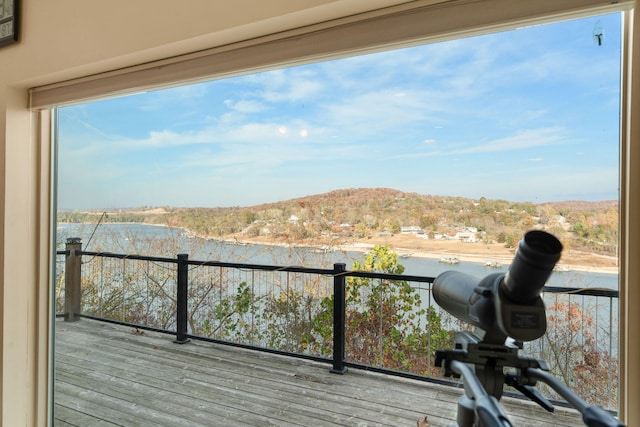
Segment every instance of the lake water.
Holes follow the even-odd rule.
[[[106,223],[98,226],[87,224],[59,224],[57,232],[59,248],[68,237],[81,237],[84,249],[90,251],[98,250],[142,255],[175,257],[178,253],[188,253],[190,259],[207,261],[212,260],[257,264],[330,268],[333,263],[345,263],[349,270],[355,260],[363,261],[365,253],[361,251],[319,251],[313,248],[254,245],[244,245],[227,243],[190,236],[181,229],[139,224],[112,224]],[[434,277],[447,270],[455,270],[481,278],[489,274],[508,271],[508,264],[495,268],[487,268],[484,263],[462,262],[455,264],[443,264],[437,259],[407,256],[401,258],[399,262],[405,267],[405,274],[421,276]],[[618,290],[618,274],[613,274],[579,271],[553,272],[547,285],[580,288],[602,288]],[[151,251],[158,247],[160,241],[164,250],[174,250],[170,253],[161,254]],[[169,249],[166,242],[171,242]]]

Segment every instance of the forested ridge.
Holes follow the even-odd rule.
[[[504,243],[508,247],[514,246],[526,230],[540,228],[555,234],[566,247],[608,255],[615,254],[618,238],[618,201],[567,201],[537,204],[484,198],[474,199],[452,196],[424,195],[385,188],[338,189],[327,193],[247,207],[201,208],[155,207],[122,208],[105,210],[81,211],[58,211],[58,222],[140,222],[184,228],[200,236],[211,238],[252,238],[263,236],[279,241],[319,244],[325,244],[352,239],[372,238],[383,233],[393,234],[410,231],[431,238],[452,236],[463,230],[475,230],[480,241]]]

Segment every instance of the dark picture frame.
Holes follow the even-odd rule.
[[[0,0],[0,47],[19,41],[19,0]]]

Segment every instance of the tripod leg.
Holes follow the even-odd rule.
[[[457,415],[457,427],[473,427],[475,424],[475,413],[474,411],[475,405],[474,401],[465,395],[460,397],[458,402]]]

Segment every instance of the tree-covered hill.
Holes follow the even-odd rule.
[[[142,208],[109,210],[104,218],[101,211],[62,211],[58,213],[58,222],[141,222],[185,228],[199,235],[212,238],[252,238],[263,236],[279,241],[319,244],[371,237],[385,233],[413,232],[432,237],[446,237],[470,230],[482,241],[503,243],[512,247],[527,229],[538,228],[547,230],[560,238],[565,246],[605,254],[615,254],[618,236],[618,201],[571,201],[537,204],[483,198],[473,199],[452,196],[424,195],[385,188],[338,189],[327,193],[247,207],[207,208],[148,207]]]

